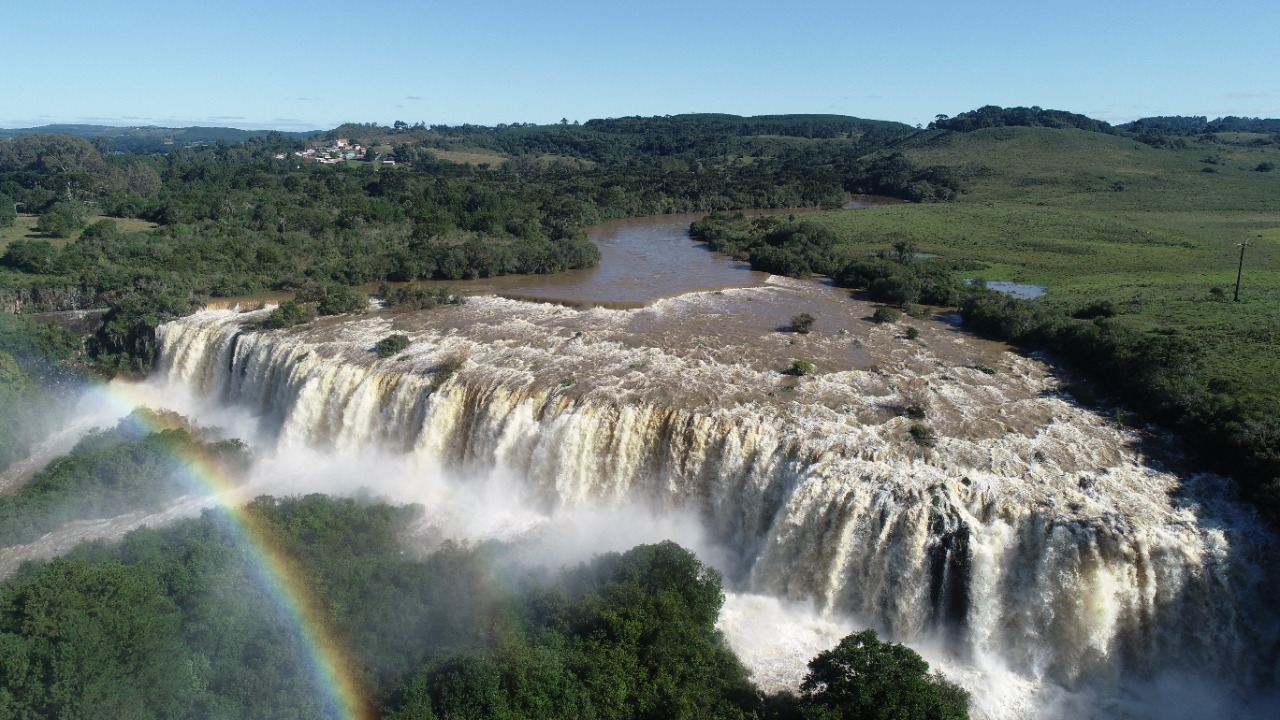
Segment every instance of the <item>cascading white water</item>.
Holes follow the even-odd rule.
[[[1071,687],[1113,685],[1124,678],[1190,670],[1233,678],[1245,685],[1275,682],[1276,628],[1263,600],[1272,584],[1262,565],[1272,543],[1244,509],[1220,495],[1221,478],[1174,475],[1147,461],[1136,436],[1060,397],[1053,378],[1040,363],[967,340],[941,324],[925,326],[924,345],[904,343],[887,327],[853,323],[857,344],[844,328],[807,339],[746,332],[722,313],[747,301],[785,309],[813,299],[813,288],[785,282],[759,288],[682,296],[639,311],[576,310],[490,298],[424,313],[323,321],[307,328],[267,332],[252,327],[262,313],[204,312],[160,327],[161,376],[222,402],[244,406],[262,415],[282,446],[305,446],[343,453],[379,449],[457,470],[500,472],[520,479],[527,497],[549,510],[626,501],[697,512],[709,536],[732,551],[726,575],[735,587],[858,617],[897,640],[934,642],[959,663],[990,657],[1025,677]],[[900,409],[924,391],[938,445],[927,451],[913,442]],[[399,358],[379,360],[370,348],[389,332],[405,332],[414,342]],[[800,352],[818,359],[818,375],[795,379],[777,371]],[[970,366],[995,352],[1002,369],[993,375]]]

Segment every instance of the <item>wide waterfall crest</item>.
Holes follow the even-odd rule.
[[[280,443],[343,451],[375,449],[419,457],[429,466],[511,473],[547,508],[640,499],[658,508],[692,508],[700,514],[710,536],[732,549],[738,564],[725,572],[741,588],[860,617],[899,640],[933,638],[955,657],[998,656],[1017,672],[1069,686],[1184,669],[1246,679],[1274,671],[1265,660],[1276,649],[1276,633],[1260,610],[1268,581],[1260,566],[1271,542],[1244,509],[1219,495],[1219,477],[1179,477],[1148,462],[1135,436],[1061,397],[1049,372],[1035,360],[1004,353],[1002,372],[990,375],[958,360],[968,342],[933,328],[928,346],[903,350],[878,326],[865,330],[866,346],[851,354],[847,337],[805,339],[824,371],[809,379],[784,376],[777,370],[792,349],[773,337],[715,336],[714,304],[803,290],[775,286],[675,298],[639,311],[578,311],[488,297],[427,313],[324,320],[302,329],[256,330],[261,314],[210,310],[160,326],[160,374],[215,399],[255,410]],[[938,446],[925,450],[912,441],[900,407],[923,386],[929,395]],[[401,358],[378,359],[369,349],[388,332],[404,332],[414,342]],[[697,336],[671,339],[681,317],[701,328]]]

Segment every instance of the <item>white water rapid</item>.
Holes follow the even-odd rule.
[[[732,594],[722,626],[764,684],[794,684],[809,657],[858,624],[911,644],[975,691],[978,714],[997,717],[1090,716],[1179,717],[1178,708],[1153,710],[1142,694],[1185,676],[1176,688],[1211,684],[1224,700],[1178,706],[1202,713],[1225,707],[1247,718],[1250,689],[1275,682],[1276,614],[1266,607],[1273,582],[1264,566],[1275,545],[1247,511],[1219,494],[1222,478],[1165,471],[1140,436],[1070,401],[1046,365],[969,337],[941,321],[918,321],[920,341],[902,338],[902,327],[867,323],[870,307],[816,284],[775,280],[761,287],[682,295],[639,310],[581,310],[488,297],[425,312],[327,319],[295,330],[263,331],[253,326],[266,312],[207,311],[161,326],[159,379],[259,415],[269,445],[341,456],[388,454],[429,473],[513,478],[524,504],[543,515],[641,504],[657,516],[684,513],[716,547]],[[791,312],[814,310],[820,321],[812,335],[777,332]],[[393,331],[413,340],[402,356],[379,360],[371,347]],[[817,372],[803,378],[782,373],[796,357],[813,360]],[[937,444],[922,448],[909,431],[918,422],[933,428]],[[915,405],[925,419],[908,418],[904,408]]]

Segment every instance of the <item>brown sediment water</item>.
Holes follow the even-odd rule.
[[[514,275],[463,281],[429,281],[410,284],[417,285],[452,285],[469,295],[497,295],[508,299],[550,303],[581,309],[596,307],[615,309],[634,309],[689,292],[761,286],[769,279],[770,274],[751,270],[749,264],[715,252],[689,236],[689,226],[709,213],[697,212],[623,219],[605,222],[587,228],[588,238],[601,250],[601,261],[596,267],[547,275]],[[851,197],[844,209],[851,210],[901,202],[892,198],[860,195]],[[797,215],[818,211],[817,207],[816,208],[754,209],[743,212],[750,215]],[[377,288],[374,283],[363,287],[372,294]]]
[[[595,267],[546,275],[511,275],[469,280],[390,283],[394,287],[451,285],[467,295],[495,295],[515,300],[550,303],[576,308],[637,309],[662,299],[697,291],[761,286],[771,275],[751,270],[749,264],[710,250],[705,244],[690,238],[689,226],[709,213],[698,212],[620,219],[587,227],[588,238],[601,250],[601,260]],[[268,292],[244,296],[210,299],[205,309],[256,309],[294,297],[289,292]],[[844,207],[849,210],[902,202],[894,198],[855,194]],[[798,215],[815,211],[819,208],[786,208],[782,209],[753,209],[742,212],[751,215]],[[360,287],[373,296],[379,283],[370,283]]]
[[[760,286],[768,280],[770,274],[751,270],[749,264],[712,251],[704,244],[689,237],[689,226],[708,213],[683,213],[612,221],[589,227],[588,236],[601,250],[601,262],[594,268],[551,276],[535,276],[489,281],[495,294],[515,300],[553,302],[571,307],[604,307],[614,309],[634,309],[688,292]],[[856,196],[844,206],[849,210],[899,202],[893,199],[874,196]],[[748,215],[797,215],[818,210],[814,208],[745,210]]]

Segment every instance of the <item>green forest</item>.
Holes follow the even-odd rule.
[[[360,693],[358,716],[396,718],[967,718],[967,693],[935,673],[911,650],[862,631],[815,658],[800,694],[766,695],[756,690],[714,626],[723,598],[720,577],[673,542],[640,546],[559,570],[521,567],[498,545],[444,544],[423,558],[406,551],[401,539],[422,508],[371,504],[313,495],[286,499],[260,497],[242,510],[268,543],[297,567],[322,609],[322,633],[338,638]],[[0,587],[0,718],[99,717],[158,718],[312,718],[344,716],[306,669],[312,662],[293,625],[263,585],[258,554],[223,511],[206,511],[201,518],[132,532],[119,544],[88,543],[51,562],[30,564]]]

